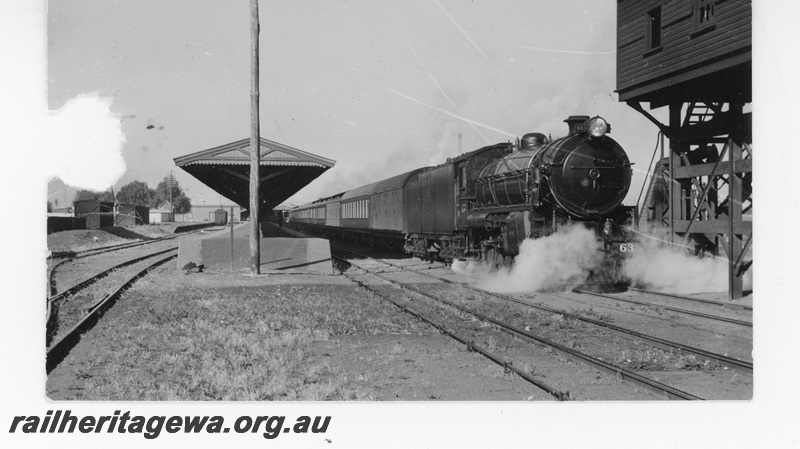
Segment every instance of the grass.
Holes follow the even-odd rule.
[[[578,329],[584,327],[584,323],[578,319],[571,316],[566,316],[558,313],[554,313],[549,315],[539,315],[538,321],[536,325],[543,328],[549,328],[553,330]]]
[[[700,361],[695,355],[686,355],[681,353],[665,351],[659,348],[649,348],[644,350],[624,350],[616,356],[615,361],[617,364],[634,370],[653,371],[679,370],[708,371],[716,370],[720,368],[719,364],[708,361]]]
[[[490,352],[495,353],[497,353],[499,348],[497,339],[490,335],[487,340],[485,344],[485,348]]]
[[[315,342],[353,334],[377,335],[410,324],[404,319],[396,319],[397,313],[367,293],[348,287],[316,286],[271,286],[216,289],[184,288],[165,288],[152,284],[146,288],[131,290],[125,300],[137,308],[134,319],[125,325],[116,324],[107,336],[109,343],[93,357],[104,361],[97,376],[88,374],[79,399],[102,400],[295,400],[306,401],[371,399],[371,392],[362,387],[364,376],[338,372],[315,352]],[[405,349],[399,346],[391,351],[399,355]]]
[[[578,316],[583,317],[591,318],[601,322],[610,323],[615,322],[612,316],[606,313],[599,312],[595,311],[591,305],[589,309],[582,310],[578,310],[572,309],[572,313]]]

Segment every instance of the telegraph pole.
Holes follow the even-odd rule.
[[[250,268],[251,274],[260,274],[260,243],[259,218],[260,156],[259,89],[259,27],[258,0],[251,0],[251,84],[251,125],[250,148],[251,157],[250,176],[250,215],[251,227],[249,240],[250,252]]]
[[[169,200],[172,214],[173,212],[174,214],[174,208],[172,192],[173,188],[173,174],[170,170],[168,187],[169,189]],[[174,216],[173,219],[174,221]]]

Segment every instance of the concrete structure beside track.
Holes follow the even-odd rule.
[[[249,223],[234,226],[232,240],[230,228],[185,239],[180,242],[177,269],[197,270],[197,267],[202,266],[203,271],[219,272],[229,270],[237,271],[248,269],[250,260],[249,245]],[[261,250],[261,273],[267,273],[271,271],[288,272],[299,272],[334,275],[329,241],[324,239],[309,238],[271,237],[262,239]]]

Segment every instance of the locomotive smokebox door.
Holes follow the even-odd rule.
[[[515,255],[519,253],[519,248],[524,240],[531,234],[531,224],[528,212],[523,212],[517,211],[509,214],[506,219],[506,224],[503,236],[503,243],[506,254]]]
[[[571,136],[562,146],[549,149],[552,164],[550,182],[554,199],[564,209],[574,215],[583,218],[610,213],[621,203],[631,183],[631,174],[630,162],[621,147],[613,140],[605,136],[598,138],[588,138],[581,135]]]

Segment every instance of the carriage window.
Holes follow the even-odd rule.
[[[460,168],[459,173],[459,177],[458,184],[459,182],[459,187],[463,189],[466,188],[466,183],[467,185],[466,178],[466,165],[462,165]]]

